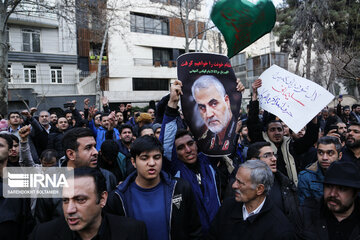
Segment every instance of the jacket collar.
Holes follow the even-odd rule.
[[[116,189],[117,192],[122,193],[126,191],[132,182],[134,182],[137,176],[137,171],[134,171],[127,177],[123,183],[119,185]],[[160,172],[160,177],[163,183],[164,183],[170,186],[171,184],[172,186],[175,182],[175,180],[171,178],[169,174],[163,171]]]
[[[251,223],[253,223],[258,218],[270,211],[272,209],[273,205],[269,197],[266,197],[265,203],[259,213],[248,217],[246,220],[247,221]],[[242,205],[243,207],[244,203],[236,203],[236,208],[232,212],[231,217],[237,220],[243,220]]]

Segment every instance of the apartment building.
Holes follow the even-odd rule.
[[[108,90],[104,91],[104,95],[108,97],[111,103],[131,103],[141,106],[147,105],[150,100],[159,101],[164,95],[168,94],[171,81],[177,79],[176,58],[185,52],[185,35],[181,19],[174,13],[179,11],[178,3],[182,1],[172,0],[143,0],[136,6],[129,7],[123,17],[126,21],[120,26],[114,26],[109,31],[108,49],[109,73]],[[202,4],[198,3],[192,11],[188,19],[190,27],[189,38],[193,37],[204,29],[205,9]],[[195,51],[200,45],[202,34],[200,34],[197,39],[192,41],[189,47],[189,51]],[[206,39],[202,44],[204,46],[208,45]]]
[[[10,16],[7,29],[8,33],[8,42],[10,46],[8,57],[8,69],[10,76],[8,86],[9,111],[23,109],[26,107],[25,102],[31,107],[38,106],[39,109],[54,109],[60,106],[67,101],[78,98],[78,102],[84,97],[79,97],[78,84],[79,80],[77,66],[77,51],[75,29],[75,25],[58,18],[55,14],[36,12],[30,14],[25,14],[14,13]]]
[[[241,81],[244,85],[246,89],[243,95],[243,100],[247,102],[250,98],[251,90],[251,86],[252,82],[258,78],[264,71],[272,65],[275,64],[285,69],[288,69],[288,54],[286,53],[280,52],[280,48],[276,44],[276,39],[272,32],[265,35],[236,55],[230,59],[230,61],[234,70],[235,74]]]

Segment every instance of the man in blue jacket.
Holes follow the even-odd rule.
[[[215,216],[220,206],[220,202],[217,185],[215,170],[211,165],[208,157],[201,153],[198,154],[198,151],[196,143],[191,133],[183,129],[178,130],[176,118],[178,115],[177,106],[181,93],[182,83],[177,79],[171,87],[170,97],[163,120],[160,138],[164,145],[165,150],[164,154],[168,161],[164,163],[164,167],[173,175],[185,179],[190,183],[195,196],[197,209],[200,219],[202,225],[203,233],[206,234],[210,226],[211,222]]]
[[[331,163],[341,159],[342,155],[341,148],[341,144],[338,138],[329,136],[326,136],[319,139],[317,145],[317,155],[318,161],[309,166],[303,171],[299,173],[298,193],[300,205],[304,205],[303,204],[306,198],[320,199],[323,194],[323,187],[320,181],[324,180],[324,175]]]
[[[106,134],[110,128],[110,126],[112,131],[113,129],[113,134],[112,139],[114,140],[118,140],[120,135],[118,130],[111,125],[114,125],[110,123],[110,119],[115,119],[115,113],[113,112],[109,114],[108,113],[104,113],[100,116],[101,126],[98,128],[95,127],[94,120],[89,121],[89,126],[90,128],[93,132],[95,136],[96,140],[96,150],[99,151],[101,147],[101,145],[106,139]]]
[[[155,240],[160,239],[164,240],[177,239],[181,240],[186,239],[201,239],[202,235],[201,230],[201,224],[196,209],[195,199],[189,183],[181,179],[173,178],[168,174],[162,171],[163,148],[159,140],[151,136],[144,136],[135,140],[131,147],[131,160],[137,171],[131,174],[131,175],[110,194],[105,209],[107,212],[118,215],[124,215],[145,222],[147,229],[149,240]]]

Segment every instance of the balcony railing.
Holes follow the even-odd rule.
[[[138,58],[134,58],[134,65],[137,66],[146,66],[163,67],[176,67],[176,62],[175,60],[165,61],[157,61],[152,59]]]

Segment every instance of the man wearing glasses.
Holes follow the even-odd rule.
[[[342,155],[341,149],[342,147],[340,142],[338,138],[329,136],[326,136],[319,139],[317,145],[317,161],[309,166],[303,171],[299,173],[298,193],[300,204],[302,206],[306,198],[320,199],[323,195],[323,186],[320,182],[324,180],[324,175],[330,164],[341,159]]]
[[[277,155],[274,153],[270,143],[268,142],[257,142],[250,145],[248,149],[247,156],[247,160],[253,160],[258,159],[264,162],[268,165],[272,172],[274,176],[274,183],[269,192],[268,196],[271,200],[284,214],[292,224],[296,227],[299,222],[298,202],[295,184],[286,176],[284,174],[277,170]]]

